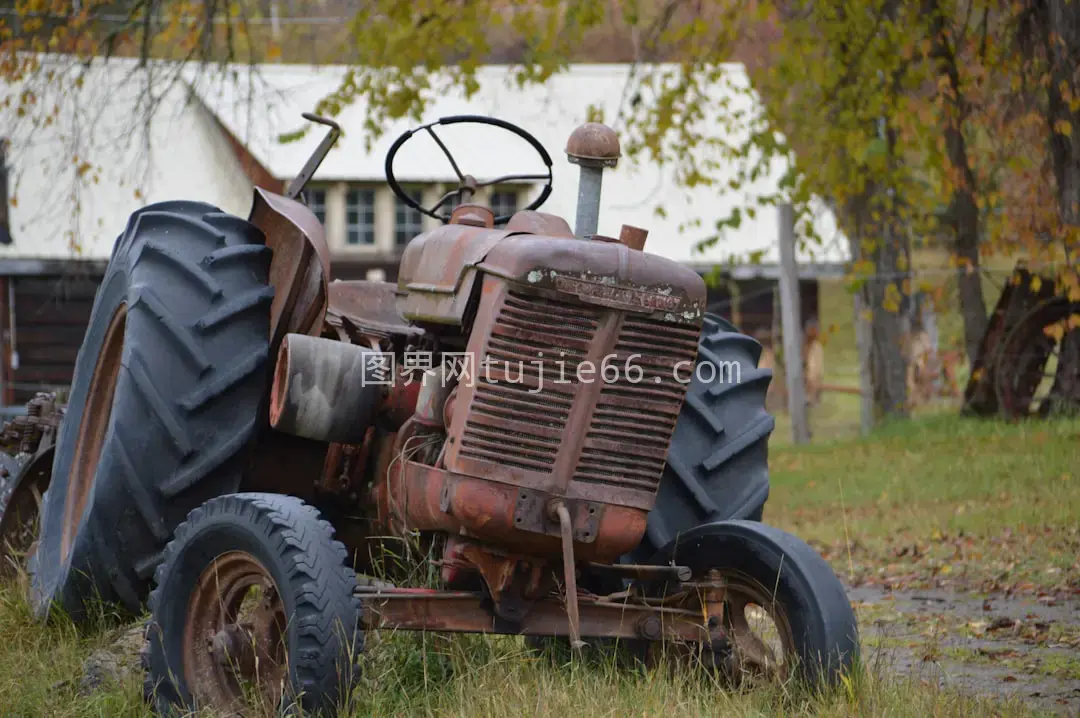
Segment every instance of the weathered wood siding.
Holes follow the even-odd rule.
[[[38,391],[63,390],[70,386],[76,358],[84,336],[101,276],[99,272],[77,267],[66,273],[32,276],[10,276],[2,278],[4,286],[0,300],[3,304],[4,399],[6,404],[22,405]],[[12,298],[15,304],[12,314],[10,303]],[[17,356],[17,363],[13,361],[13,349]],[[14,331],[11,325],[14,316]]]

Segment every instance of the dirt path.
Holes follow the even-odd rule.
[[[849,594],[858,614],[866,659],[884,669],[906,673],[917,679],[987,696],[1016,697],[1028,705],[1063,715],[1080,716],[1080,600],[989,597],[934,591],[886,591],[875,586],[850,587]]]

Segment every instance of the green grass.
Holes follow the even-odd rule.
[[[1032,590],[1080,586],[1080,534],[1075,517],[1080,515],[1080,420],[1009,425],[942,416],[884,427],[867,439],[823,442],[803,447],[775,446],[771,456],[773,486],[765,520],[800,535],[820,549],[844,577],[906,585],[946,584],[975,591],[1029,584]],[[411,634],[383,635],[365,654],[365,677],[350,711],[350,716],[506,716],[537,715],[658,716],[861,715],[934,716],[1027,715],[1023,705],[967,697],[881,669],[879,660],[890,648],[886,639],[866,642],[867,669],[850,684],[830,695],[807,696],[782,687],[730,693],[699,672],[620,668],[604,654],[582,664],[563,665],[529,650],[516,638]],[[0,714],[7,716],[147,716],[137,672],[120,684],[84,697],[78,691],[82,663],[92,651],[112,642],[119,631],[117,619],[103,614],[87,629],[77,629],[59,617],[44,626],[35,621],[18,589],[0,586]],[[1074,660],[1045,659],[1038,672],[1072,678],[1075,674]],[[859,612],[866,625],[883,617],[871,611]]]
[[[943,415],[882,428],[866,439],[774,448],[770,459],[772,488],[766,519],[814,543],[846,577],[919,585],[936,584],[982,590],[1012,587],[1023,590],[1080,588],[1080,470],[1080,420],[1009,424]]]
[[[350,705],[349,716],[572,716],[763,716],[767,715],[816,716],[938,716],[1031,715],[1019,702],[990,702],[892,677],[869,668],[844,687],[828,694],[809,695],[781,686],[739,692],[726,690],[700,671],[619,667],[604,654],[585,662],[560,664],[547,655],[528,650],[519,638],[396,634],[374,643],[366,655],[365,676]],[[5,716],[95,717],[151,716],[141,700],[141,682],[136,675],[85,698],[78,695],[81,663],[94,648],[105,644],[117,632],[100,623],[96,629],[80,630],[60,619],[43,626],[34,621],[20,595],[9,587],[0,590],[0,712]]]

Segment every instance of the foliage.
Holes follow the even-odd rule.
[[[135,147],[140,156],[120,184],[141,201],[148,181],[151,121],[161,112],[163,98],[182,84],[216,80],[252,82],[251,73],[237,73],[236,67],[274,59],[282,54],[280,45],[263,32],[258,3],[247,0],[209,0],[203,4],[179,0],[139,0],[128,4],[105,0],[0,0],[0,133],[20,149],[33,143],[34,135],[50,128],[64,147],[46,167],[22,168],[56,177],[47,197],[36,198],[40,207],[69,207],[66,237],[73,254],[82,252],[80,216],[86,189],[105,180],[96,157],[103,154],[115,156]],[[120,96],[131,103],[129,126],[117,130],[101,127],[102,109]],[[121,57],[140,61],[129,69],[117,71],[107,61]],[[19,204],[20,176],[17,172],[8,193],[12,206]],[[20,156],[8,157],[13,167],[20,168]],[[108,86],[87,86],[88,77],[95,83],[108,82]],[[90,73],[95,66],[103,72]]]
[[[1056,232],[1050,221],[1047,133],[1039,128],[1040,102],[1027,88],[1046,81],[1014,48],[1015,11],[984,0],[949,0],[939,3],[875,0],[820,4],[791,0],[772,0],[706,7],[696,3],[623,0],[605,5],[581,0],[518,3],[490,0],[464,4],[378,0],[365,4],[352,23],[357,61],[340,88],[319,109],[332,114],[359,98],[370,109],[365,131],[377,136],[389,118],[419,117],[429,100],[453,87],[475,93],[477,67],[493,52],[494,38],[509,28],[522,44],[515,77],[518,84],[541,83],[584,55],[594,33],[610,23],[622,24],[635,40],[635,59],[678,58],[677,65],[638,65],[613,122],[622,126],[628,156],[672,165],[682,187],[705,185],[745,194],[747,202],[705,237],[705,247],[765,206],[794,201],[804,238],[813,240],[814,197],[824,198],[850,229],[847,204],[871,191],[877,219],[888,200],[909,236],[937,236],[963,172],[947,159],[942,129],[957,121],[971,146],[977,201],[990,226],[988,249],[1024,250],[1043,259],[1061,259],[1075,241]],[[753,46],[749,84],[724,63]],[[959,73],[950,79],[932,50],[937,30]],[[777,190],[762,183],[773,168],[786,166]],[[737,166],[737,179],[720,184],[720,176]],[[939,14],[945,20],[939,30],[931,22]]]

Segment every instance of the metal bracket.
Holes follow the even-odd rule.
[[[554,497],[528,489],[519,489],[514,515],[515,527],[522,530],[556,536],[561,536],[559,521],[552,521],[547,514],[547,506]],[[591,543],[595,541],[601,516],[603,511],[603,504],[598,503],[566,499],[565,503],[572,517],[574,540],[579,543]]]
[[[341,134],[342,130],[338,124],[332,120],[309,113],[303,113],[303,118],[313,122],[327,126],[331,129],[313,153],[298,175],[291,181],[286,191],[286,196],[290,199],[297,199],[317,170]]]

